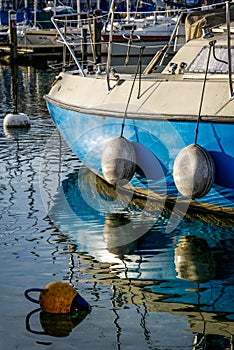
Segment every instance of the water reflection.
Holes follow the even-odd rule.
[[[18,104],[17,108],[19,112],[22,112],[31,115],[33,114],[40,115],[41,111],[48,115],[46,112],[46,106],[43,100],[43,95],[48,92],[48,89],[54,79],[55,73],[47,69],[40,70],[30,66],[26,67],[18,66],[18,88],[17,92]],[[0,77],[1,98],[0,113],[6,113],[11,112],[14,108],[14,98],[12,88],[12,71],[10,66],[6,66],[0,65]]]
[[[203,311],[208,306],[208,302],[205,306],[203,297],[203,293],[207,293],[208,288],[205,283],[218,278],[217,269],[218,264],[220,270],[220,260],[217,256],[217,252],[211,250],[207,243],[204,239],[198,238],[195,236],[181,236],[175,250],[175,265],[177,273],[177,277],[181,279],[193,282],[197,284],[197,288],[193,288],[197,295],[197,308],[203,323],[203,332],[199,333],[195,336],[193,350],[206,349],[225,349],[232,345],[232,337],[228,339],[217,334],[209,334],[209,330],[207,330],[207,316]],[[233,298],[231,294],[229,296],[225,295],[227,291],[225,291],[225,284],[228,282],[224,282],[220,291],[215,293],[215,298],[211,296],[212,301],[211,305],[213,310],[219,310],[219,306],[214,305],[219,302],[219,298],[228,302],[230,308],[226,316],[228,321],[229,315],[229,311],[232,315]],[[233,259],[228,259],[226,254],[225,260],[224,273],[221,278],[224,280],[224,275],[226,278],[231,277],[233,263]],[[227,261],[231,262],[231,268],[228,270]],[[210,284],[210,292],[215,287]],[[219,318],[218,313],[215,317]],[[228,276],[228,272],[231,274]]]
[[[131,219],[125,214],[113,214],[105,217],[105,221],[103,229],[103,240],[107,243],[107,247],[108,251],[120,257],[121,258],[125,255],[134,252],[137,246],[137,241],[134,229],[131,223]],[[127,231],[126,229],[127,225]]]
[[[199,238],[195,236],[183,236],[179,238],[179,242],[175,248],[175,265],[177,273],[177,277],[181,279],[187,280],[192,282],[203,283],[208,281],[214,278],[215,274],[215,261],[210,249],[206,241],[206,240]]]
[[[195,212],[207,225],[188,216],[173,232],[166,232],[169,213],[157,202],[150,203],[149,212],[145,211],[145,199],[136,195],[130,190],[113,192],[112,188],[85,169],[77,170],[81,165],[79,161],[65,145],[54,129],[43,99],[43,94],[47,93],[49,84],[54,78],[54,73],[36,70],[31,67],[19,68],[19,110],[30,115],[32,124],[29,132],[0,130],[0,169],[1,173],[0,194],[1,209],[0,216],[1,276],[6,282],[1,289],[1,311],[5,321],[1,328],[8,336],[8,347],[15,348],[20,344],[27,349],[41,344],[58,348],[75,345],[95,347],[97,339],[103,347],[147,349],[165,348],[172,349],[231,349],[233,342],[230,337],[233,333],[233,221],[228,218],[222,221],[214,215],[206,216]],[[39,310],[30,312],[26,318],[28,332],[24,332],[27,303],[24,304],[22,291],[29,287],[42,284],[54,278],[63,279],[84,290],[88,301],[93,305],[93,312],[82,320],[77,327],[69,317],[62,324],[49,315],[41,314]],[[0,66],[0,99],[0,120],[12,109],[12,98],[10,94],[10,68]],[[92,330],[87,340],[87,327]],[[8,331],[13,327],[15,332]],[[16,317],[12,318],[12,311]]]
[[[83,321],[89,312],[83,310],[83,311],[76,312],[65,314],[56,314],[46,313],[39,308],[32,311],[27,315],[26,320],[26,329],[30,332],[36,334],[49,335],[55,337],[67,337],[75,327]],[[31,318],[34,314],[39,313],[40,325],[43,330],[38,330],[32,329],[30,324]]]
[[[100,268],[98,278],[100,284],[111,284],[113,292],[113,306],[115,310],[117,334],[121,333],[118,324],[119,317],[116,308],[121,307],[124,299],[139,306],[140,310],[144,304],[145,311],[141,323],[145,324],[146,316],[149,311],[179,313],[187,316],[190,331],[196,334],[194,341],[194,349],[210,349],[214,344],[225,350],[220,344],[230,344],[231,335],[234,331],[232,322],[234,317],[233,301],[233,268],[234,264],[233,251],[234,244],[232,227],[227,228],[215,226],[211,223],[205,224],[190,217],[186,219],[171,233],[166,232],[168,215],[154,216],[154,212],[147,213],[142,210],[140,204],[142,199],[131,195],[130,204],[128,197],[125,203],[126,193],[113,193],[113,187],[108,192],[108,185],[98,178],[95,187],[93,181],[93,174],[86,169],[82,169],[80,174],[72,173],[62,182],[55,196],[50,212],[50,217],[56,224],[61,232],[67,232],[66,240],[69,245],[74,244],[72,255],[76,250],[86,252],[96,259],[100,264],[109,263],[108,272]],[[112,278],[107,278],[110,273]]]

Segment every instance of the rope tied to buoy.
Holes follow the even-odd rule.
[[[134,86],[137,78],[138,72],[139,74],[139,81],[137,99],[139,99],[140,95],[141,82],[142,68],[142,55],[145,48],[145,46],[141,46],[140,49],[138,61],[136,70],[132,84],[129,95],[128,99],[124,113],[121,130],[121,132],[120,136],[123,137],[123,133],[125,124],[125,120],[127,115],[127,112],[132,95]]]
[[[194,144],[197,144],[198,134],[200,121],[201,119],[201,113],[204,97],[205,89],[207,78],[209,66],[210,59],[212,47],[214,50],[214,48],[216,41],[217,40],[213,40],[209,42],[209,48],[207,61],[205,73],[202,90],[200,102],[198,116],[196,126],[195,135]]]
[[[201,113],[204,97],[208,71],[209,67],[211,52],[213,48],[213,56],[216,60],[214,49],[216,41],[209,41],[209,48],[201,96],[197,121],[196,126],[194,143],[182,149],[175,158],[173,169],[173,178],[177,189],[182,195],[193,200],[197,198],[202,198],[208,193],[213,185],[215,178],[215,167],[214,162],[209,152],[205,149],[197,144],[198,134],[201,117]]]

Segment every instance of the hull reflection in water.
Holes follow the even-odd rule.
[[[178,224],[174,231],[167,231],[168,219],[170,215],[170,209],[162,207],[163,203],[157,202],[148,203],[145,211],[146,199],[128,190],[115,189],[86,169],[82,167],[79,172],[70,174],[62,183],[55,196],[53,205],[50,211],[50,217],[64,235],[62,239],[78,252],[83,252],[93,257],[100,263],[109,263],[110,272],[115,278],[100,278],[99,283],[107,285],[117,283],[124,291],[130,280],[135,289],[134,296],[139,304],[144,302],[149,311],[158,311],[183,314],[187,316],[191,331],[197,334],[195,343],[206,342],[206,349],[213,348],[208,346],[209,342],[213,347],[221,342],[226,346],[219,349],[229,349],[231,336],[234,332],[233,322],[234,316],[233,301],[233,268],[234,264],[233,251],[233,222],[215,220],[218,225],[214,225],[215,218],[199,214],[199,218],[206,222],[198,221],[193,213]],[[200,349],[196,343],[193,349]],[[130,296],[128,302],[132,302]]]

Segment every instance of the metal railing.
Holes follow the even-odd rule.
[[[77,20],[72,19],[72,16],[74,19],[74,14],[64,15],[57,15],[51,18],[51,20],[53,24],[58,32],[60,36],[60,42],[65,45],[65,46],[69,52],[78,68],[79,71],[82,76],[85,76],[85,72],[84,72],[83,68],[77,58],[76,54],[74,50],[75,45],[74,38],[77,40],[76,44],[79,44],[79,40],[81,45],[82,44],[83,38],[80,26],[80,21],[79,16],[82,15],[78,13],[75,15],[79,17],[78,18]],[[70,15],[71,19],[69,21],[69,17]]]

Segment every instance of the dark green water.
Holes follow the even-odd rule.
[[[11,85],[11,72],[8,67],[0,66],[0,232],[0,266],[1,278],[0,301],[1,320],[0,325],[0,345],[4,350],[25,349],[103,349],[142,350],[207,349],[233,349],[234,288],[233,225],[225,219],[222,226],[215,225],[215,217],[208,223],[183,218],[170,230],[170,217],[157,212],[144,212],[138,202],[129,203],[128,197],[114,193],[80,165],[79,161],[66,146],[57,133],[50,119],[42,96],[47,93],[56,73],[50,70],[40,70],[29,67],[19,68],[19,92],[18,111],[29,114],[32,122],[30,129],[20,130],[4,130],[3,125],[4,116],[12,110]],[[69,315],[55,317],[42,313],[38,306],[24,298],[24,291],[29,288],[43,288],[47,283],[58,280],[68,282],[93,306],[91,312],[72,321]]]

